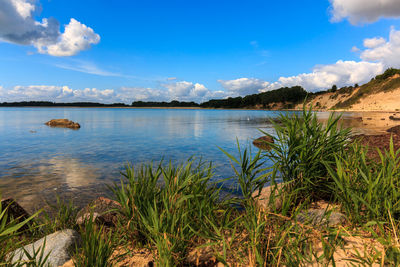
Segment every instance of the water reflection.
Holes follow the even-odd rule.
[[[45,204],[45,200],[50,198],[54,199],[56,194],[69,195],[69,197],[78,196],[83,199],[82,193],[90,187],[93,192],[97,186],[96,183],[101,176],[101,171],[98,167],[81,162],[77,159],[62,157],[55,157],[45,161],[28,164],[21,166],[16,166],[10,169],[8,175],[3,176],[0,180],[0,188],[2,188],[2,197],[14,197],[20,204],[30,210],[32,210]]]

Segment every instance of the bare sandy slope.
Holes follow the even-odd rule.
[[[381,92],[376,94],[370,95],[366,97],[361,99],[360,103],[354,104],[351,108],[351,110],[362,111],[400,111],[400,87],[399,89],[389,92]]]
[[[308,107],[311,103],[313,107],[313,108],[319,110],[328,110],[335,106],[339,101],[343,102],[351,97],[356,93],[358,92],[359,88],[357,88],[350,94],[341,94],[336,97],[334,97],[335,93],[330,93],[330,92],[322,94],[318,96],[317,96],[307,103]],[[294,108],[298,109],[302,109],[303,104],[299,104]]]
[[[353,105],[349,108],[344,110],[349,111],[376,111],[395,112],[400,111],[400,88],[389,92],[381,92],[374,94],[361,98],[359,102]],[[317,96],[308,103],[307,102],[308,107],[311,103],[314,109],[321,110],[328,110],[335,106],[339,101],[343,102],[348,99],[353,95],[358,92],[359,88],[358,88],[351,94],[340,94],[335,98],[331,97],[335,94],[333,93],[327,93]],[[302,108],[302,104],[298,104],[295,108],[300,110]]]

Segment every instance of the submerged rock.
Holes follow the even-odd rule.
[[[108,226],[112,226],[116,224],[117,220],[118,210],[121,207],[119,203],[113,200],[103,197],[99,197],[84,208],[78,212],[77,217],[76,224],[83,224],[84,222],[92,217],[93,220],[101,224],[104,224]]]
[[[253,145],[257,147],[258,148],[265,150],[270,150],[271,148],[269,144],[272,143],[274,143],[274,139],[272,137],[268,136],[263,136],[259,138],[258,138],[253,141]]]
[[[301,223],[308,223],[314,226],[326,226],[333,227],[341,224],[345,222],[347,220],[346,219],[345,215],[339,212],[332,212],[328,211],[325,209],[310,209],[302,212],[297,215],[297,220]]]
[[[38,253],[37,259],[35,260],[39,261],[40,257],[40,253],[43,248],[43,257],[48,256],[45,266],[62,266],[66,262],[71,259],[72,253],[75,248],[80,242],[80,236],[75,230],[69,229],[58,231],[43,238],[31,244],[27,245],[22,248],[15,250],[11,255],[12,257],[11,262],[15,264],[18,263],[22,263],[28,261],[29,259],[26,254],[26,251],[31,256]]]
[[[69,120],[67,119],[53,119],[45,123],[47,125],[51,127],[60,127],[65,128],[78,129],[80,128],[80,124]]]

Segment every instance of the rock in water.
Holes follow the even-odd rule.
[[[69,120],[67,119],[53,119],[45,123],[47,125],[51,127],[61,127],[65,128],[78,129],[80,128],[80,124]]]
[[[83,224],[85,220],[92,218],[96,222],[109,226],[113,226],[117,223],[117,219],[118,211],[121,207],[119,203],[113,200],[103,197],[99,197],[87,206],[78,212],[76,222],[78,225]]]
[[[55,266],[53,267],[62,266],[66,262],[71,259],[72,252],[79,243],[80,237],[78,233],[74,230],[70,229],[65,230],[61,230],[47,236],[31,244],[27,245],[22,248],[16,250],[11,254],[12,256],[11,262],[14,263],[28,261],[28,258],[26,254],[23,249],[25,249],[31,256],[34,255],[34,251],[38,251],[41,252],[41,248],[42,250],[45,243],[44,252],[44,257],[49,255],[47,260],[45,266]],[[37,257],[38,258],[40,257],[40,253]]]
[[[272,143],[274,143],[274,139],[272,137],[268,136],[263,136],[259,138],[258,138],[253,141],[253,145],[257,147],[258,148],[265,150],[270,150],[271,148],[269,144]]]

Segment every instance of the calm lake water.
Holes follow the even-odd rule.
[[[252,140],[262,135],[260,129],[273,134],[269,119],[277,117],[280,112],[272,111],[238,110],[158,109],[90,108],[0,108],[0,191],[4,197],[13,197],[29,211],[42,206],[45,201],[52,202],[57,194],[83,204],[96,197],[108,193],[106,185],[118,181],[121,177],[120,173],[127,162],[136,165],[143,163],[165,161],[182,162],[194,155],[215,164],[215,179],[227,178],[233,174],[228,160],[219,147],[237,156],[236,138],[242,145],[251,144]],[[53,118],[66,118],[80,123],[82,127],[78,130],[47,127],[44,123]],[[355,120],[351,120],[358,114],[350,113],[345,115],[350,126]],[[322,120],[327,117],[327,113],[319,113]],[[357,129],[362,129],[364,125],[359,125]]]

